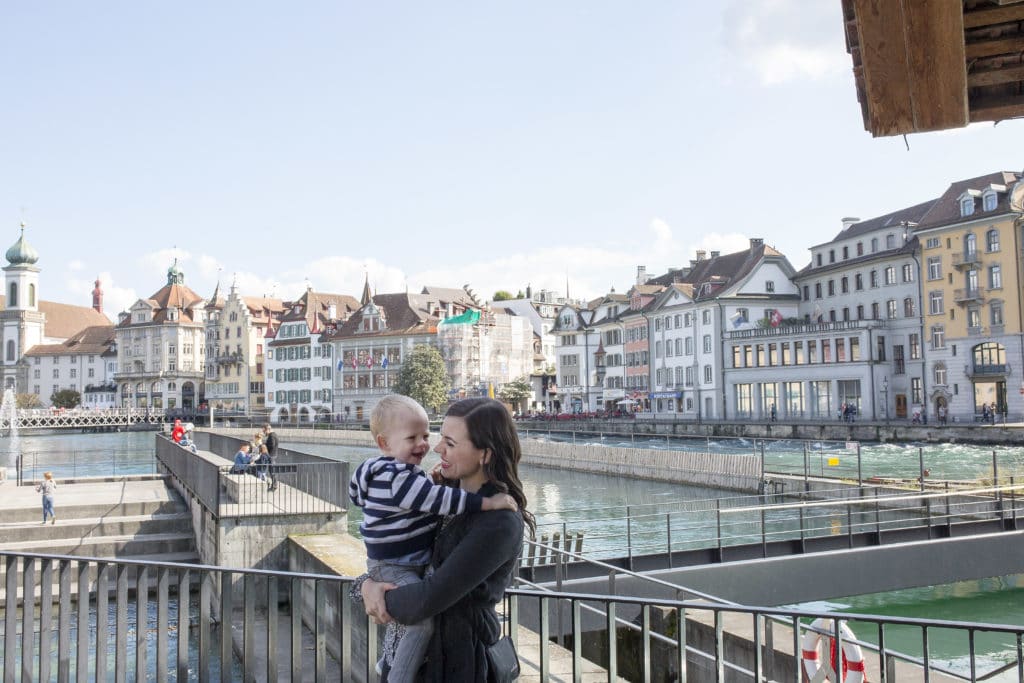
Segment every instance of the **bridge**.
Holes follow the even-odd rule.
[[[16,431],[35,430],[60,430],[64,429],[83,430],[109,430],[127,428],[140,424],[158,425],[165,421],[163,414],[156,412],[143,412],[133,409],[105,409],[99,410],[75,408],[77,409],[22,409],[0,411],[0,433],[10,433],[12,425]]]

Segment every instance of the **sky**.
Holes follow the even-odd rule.
[[[89,306],[94,279],[102,280],[105,313],[112,317],[166,284],[166,270],[177,257],[187,285],[205,298],[236,283],[243,295],[295,299],[307,288],[359,296],[365,277],[377,293],[468,285],[484,300],[498,290],[551,289],[578,299],[629,290],[641,265],[654,275],[688,264],[697,249],[737,252],[755,236],[782,251],[797,270],[809,262],[809,248],[834,238],[845,216],[869,218],[937,197],[955,180],[1024,166],[1019,150],[1024,121],[1007,121],[945,132],[876,139],[864,130],[843,34],[840,0],[724,0],[720,2],[571,0],[506,2],[192,1],[164,3],[44,1],[0,4],[0,250],[16,241],[21,221],[39,254],[41,298]]]

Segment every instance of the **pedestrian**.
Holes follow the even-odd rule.
[[[44,473],[44,479],[36,487],[36,491],[42,494],[42,511],[43,517],[42,524],[46,523],[48,516],[51,520],[51,524],[55,524],[56,518],[54,508],[54,493],[57,486],[52,473],[48,471]]]
[[[990,417],[991,423],[994,427],[997,411],[997,406],[995,402],[992,402],[990,408]]]
[[[238,451],[235,456],[233,465],[230,471],[233,474],[244,474],[249,471],[252,460],[250,453],[251,445],[244,441],[240,446]]]
[[[776,406],[773,402],[770,407],[770,422],[776,422],[777,418],[777,411]]]
[[[983,404],[982,409],[982,423],[988,423],[990,419],[990,412],[988,404]]]
[[[274,432],[270,423],[263,424],[263,445],[265,449],[264,457],[266,461],[265,471],[270,483],[267,491],[274,491],[277,487],[277,480],[274,476],[273,465],[277,454],[278,444],[278,435]]]
[[[939,405],[937,412],[938,420],[940,426],[946,424],[946,409],[944,405]]]

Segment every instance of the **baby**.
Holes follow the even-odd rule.
[[[361,463],[350,481],[349,494],[353,504],[363,509],[364,519],[360,526],[368,557],[368,572],[374,580],[402,585],[420,580],[430,559],[436,524],[441,516],[483,510],[518,509],[512,497],[502,493],[486,498],[451,487],[435,484],[419,466],[430,449],[428,417],[424,409],[411,398],[397,394],[386,396],[375,405],[370,418],[370,429],[382,454]],[[433,629],[432,621],[428,619],[416,624],[407,626],[395,653],[387,679],[393,683],[413,681],[424,657]]]

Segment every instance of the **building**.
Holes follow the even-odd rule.
[[[610,412],[619,409],[619,402],[625,400],[624,323],[622,319],[623,314],[629,310],[629,297],[613,291],[596,301],[591,302],[591,306],[603,312],[603,317],[594,321],[594,326],[598,334],[598,347],[594,353],[595,378],[600,393],[594,398],[597,410]]]
[[[289,420],[309,422],[319,418],[328,419],[333,411],[335,357],[333,344],[323,338],[334,333],[360,306],[360,302],[350,295],[317,292],[309,287],[296,301],[287,303],[277,325],[268,326],[266,336],[266,406],[272,420],[284,422]]]
[[[19,239],[6,252],[4,295],[0,295],[0,330],[3,355],[0,370],[4,388],[11,388],[18,394],[35,394],[42,405],[49,405],[50,396],[59,389],[73,388],[82,392],[88,381],[88,357],[103,353],[92,343],[105,334],[94,329],[111,328],[111,322],[102,312],[102,293],[97,280],[94,292],[94,307],[74,306],[40,299],[40,269],[37,265],[39,254],[25,239],[25,225],[22,224]],[[76,353],[75,348],[84,342],[89,350],[83,354]],[[79,365],[80,357],[87,359],[85,365]],[[37,351],[36,356],[27,356],[33,350]],[[73,339],[71,346],[62,346]],[[98,368],[92,367],[94,376]],[[54,347],[61,347],[58,354]]]
[[[143,411],[166,412],[188,416],[196,412],[204,402],[205,387],[204,382],[206,301],[186,285],[184,272],[179,269],[176,261],[167,271],[166,284],[149,298],[137,300],[128,311],[120,313],[116,331],[116,338],[118,370],[114,377],[121,406]]]
[[[748,250],[723,255],[716,251],[698,251],[688,268],[674,270],[649,282],[665,285],[665,289],[646,308],[650,349],[650,400],[653,415],[673,416],[696,420],[725,418],[748,414],[756,407],[768,410],[778,399],[769,389],[767,381],[756,402],[752,384],[727,377],[724,345],[727,331],[742,326],[752,327],[759,324],[774,328],[784,320],[796,317],[799,293],[791,279],[796,272],[783,254],[764,244],[763,239],[751,238]]]
[[[556,339],[552,332],[559,307],[566,303],[566,299],[550,289],[534,292],[528,284],[524,298],[490,302],[490,307],[496,312],[502,311],[522,317],[529,321],[533,329],[533,368],[528,377],[535,393],[527,408],[540,412],[558,412],[554,404],[557,403],[557,383],[555,379],[556,355]]]
[[[479,303],[466,290],[431,287],[425,287],[420,294],[399,293],[374,295],[332,332],[328,331],[321,338],[321,342],[333,345],[333,356],[336,360],[334,382],[334,411],[341,420],[365,420],[378,400],[389,393],[407,357],[415,347],[424,344],[439,347],[438,326],[441,320],[453,318],[472,310],[479,310]],[[364,300],[370,292],[367,286],[364,290]]]
[[[645,266],[638,266],[636,284],[628,291],[629,307],[621,316],[624,335],[623,351],[624,355],[624,396],[621,405],[624,409],[635,411],[651,411],[650,403],[649,326],[647,316],[647,308],[666,287],[662,285],[649,283],[650,279],[647,275]]]
[[[1024,412],[1024,382],[1018,380],[1024,367],[1024,353],[1021,300],[1024,283],[1021,267],[1021,227],[1024,220],[1024,185],[1021,172],[999,172],[952,183],[913,229],[921,248],[923,315],[923,333],[927,338],[927,368],[921,390],[927,401],[930,420],[943,408],[951,420],[970,421],[982,415],[984,406],[995,405],[997,414]]]
[[[526,318],[489,309],[469,309],[463,313],[440,321],[437,326],[438,344],[444,359],[453,397],[493,396],[500,387],[512,380],[522,378],[528,379],[534,370],[534,329]]]
[[[207,363],[205,368],[206,398],[211,408],[218,413],[251,415],[263,420],[266,412],[265,366],[264,349],[267,333],[286,309],[281,299],[261,297],[243,297],[233,283],[226,300],[219,297],[219,285],[206,307],[207,315],[205,334]]]
[[[61,344],[40,344],[33,347],[26,353],[23,360],[28,366],[30,393],[38,396],[43,406],[51,405],[52,396],[62,390],[74,390],[80,394],[82,407],[99,409],[116,407],[116,389],[113,382],[115,363],[109,363],[109,359],[116,355],[115,330],[113,324],[87,327]]]

